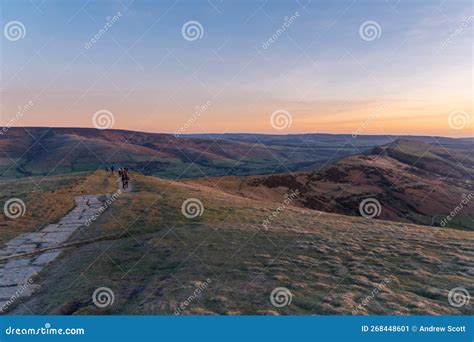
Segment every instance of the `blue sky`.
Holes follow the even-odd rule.
[[[14,20],[23,23],[27,34],[18,41],[1,40],[2,102],[2,122],[8,122],[18,106],[31,100],[36,104],[15,125],[92,127],[91,118],[96,110],[107,109],[115,115],[114,128],[174,132],[191,118],[197,107],[210,100],[212,104],[189,129],[190,132],[248,131],[277,133],[269,123],[271,113],[282,108],[292,114],[292,125],[285,132],[349,132],[364,124],[374,111],[379,111],[377,118],[367,129],[367,133],[462,135],[472,135],[472,123],[460,130],[452,130],[446,121],[451,111],[461,111],[472,115],[472,3],[468,1],[214,1],[33,1],[1,1],[1,27]],[[202,38],[190,42],[182,37],[182,25],[189,21],[198,21],[203,27]],[[367,21],[376,22],[380,28],[379,37],[369,41],[360,38],[359,27]],[[261,46],[296,12],[298,17],[266,49]],[[84,47],[114,15],[122,15],[88,50]],[[405,128],[399,122],[410,119],[413,124]]]

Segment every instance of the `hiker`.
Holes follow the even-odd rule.
[[[128,168],[124,167],[122,171],[122,188],[124,189],[128,188],[129,180],[130,179],[129,176]]]
[[[114,174],[115,169],[115,165],[112,165],[111,168],[111,173]]]
[[[121,167],[120,169],[119,167],[118,172],[119,177],[123,177],[122,176],[123,171]]]

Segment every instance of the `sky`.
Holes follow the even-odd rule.
[[[112,1],[0,0],[0,53],[1,79],[0,126],[91,127],[174,133],[198,133],[253,132],[275,134],[306,133],[330,133],[407,135],[473,136],[473,9],[471,1],[356,0],[242,1],[215,0],[203,1],[152,1],[128,0]]]

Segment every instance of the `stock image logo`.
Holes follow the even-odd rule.
[[[99,287],[93,292],[92,299],[94,305],[100,308],[104,308],[108,306],[112,306],[114,304],[115,298],[114,293],[110,288],[106,287]]]
[[[18,21],[14,20],[16,21],[11,21],[4,25],[4,35],[7,40],[12,41],[17,41],[24,38],[26,35],[26,30],[25,26],[22,22]]]
[[[467,112],[458,110],[450,113],[448,119],[449,127],[455,130],[459,130],[463,129],[468,128],[471,122],[471,118],[469,114]]]
[[[273,306],[277,308],[281,308],[290,305],[292,301],[293,297],[293,296],[290,290],[285,287],[278,287],[274,289],[273,289],[270,295],[270,301]]]
[[[199,199],[195,198],[188,198],[182,203],[181,210],[182,213],[186,218],[191,219],[196,218],[203,215],[204,211],[204,206],[202,202]]]
[[[101,130],[109,129],[113,127],[115,120],[113,113],[107,110],[103,109],[94,113],[92,120],[93,126],[98,129]]]
[[[271,115],[270,120],[270,122],[272,127],[277,130],[284,130],[289,128],[292,124],[292,114],[287,111],[282,109],[274,111]]]
[[[197,282],[197,286],[191,294],[185,300],[178,304],[175,310],[174,311],[174,315],[181,315],[191,304],[192,303],[202,295],[203,291],[207,289],[211,283],[211,279],[207,278],[206,280],[202,282],[202,281]]]
[[[458,308],[469,305],[470,299],[470,295],[467,289],[463,287],[456,287],[452,289],[451,289],[448,294],[448,301],[451,306]]]
[[[192,20],[183,24],[181,31],[182,33],[183,38],[188,41],[195,41],[203,38],[204,33],[204,29],[201,23],[197,21]]]
[[[372,41],[380,38],[382,31],[380,25],[375,21],[366,21],[360,25],[359,30],[359,35],[363,40],[368,41]]]
[[[25,215],[26,210],[26,206],[22,199],[16,198],[12,198],[8,200],[7,200],[4,205],[4,213],[8,218],[15,219]]]
[[[377,199],[373,198],[368,198],[361,201],[361,202],[359,206],[359,211],[360,215],[366,218],[373,218],[378,217],[381,213],[382,208],[380,203]]]
[[[298,189],[291,192],[292,193],[287,193],[284,195],[284,199],[281,203],[267,218],[263,220],[262,225],[262,227],[267,231],[269,227],[272,222],[273,221],[277,219],[281,212],[282,212],[296,199],[300,196],[300,192]]]

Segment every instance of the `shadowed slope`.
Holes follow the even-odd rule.
[[[300,194],[293,204],[323,211],[354,215],[360,215],[360,202],[367,198],[375,198],[382,204],[379,218],[430,225],[438,224],[463,201],[467,202],[452,220],[448,222],[449,226],[474,230],[474,205],[473,190],[474,158],[469,149],[446,148],[412,141],[398,141],[386,146],[374,148],[371,152],[364,155],[346,157],[318,172],[311,172],[292,174],[281,174],[240,178],[236,177],[226,177],[218,179],[201,179],[196,182],[255,199],[271,199],[293,190],[298,190]]]

